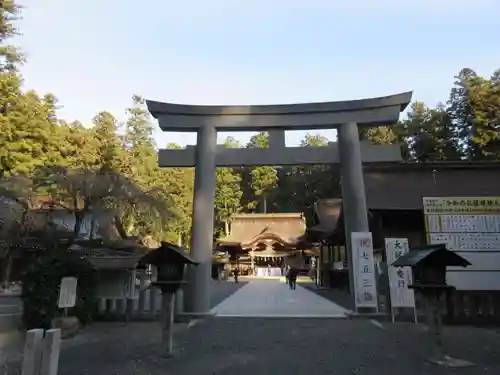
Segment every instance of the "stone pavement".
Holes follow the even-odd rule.
[[[212,312],[219,317],[263,317],[286,318],[298,317],[319,318],[345,318],[347,310],[336,304],[298,285],[296,290],[290,290],[287,284],[281,283],[276,280],[252,280],[236,292],[213,309]]]

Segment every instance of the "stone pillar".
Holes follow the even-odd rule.
[[[338,143],[340,162],[341,182],[346,241],[347,258],[349,266],[349,280],[351,296],[354,300],[354,279],[352,255],[351,242],[351,232],[369,232],[366,200],[362,164],[358,125],[353,122],[340,125],[338,128]]]
[[[268,147],[272,149],[277,149],[284,148],[286,147],[285,132],[283,129],[272,129],[268,131]]]
[[[208,314],[211,308],[210,303],[210,293],[209,284],[211,277],[213,238],[214,204],[216,185],[215,171],[216,171],[215,161],[217,142],[217,132],[214,125],[205,124],[198,132],[195,159],[195,174],[191,245],[190,254],[199,265],[189,267],[187,274],[187,284],[185,288],[185,308],[187,314]]]

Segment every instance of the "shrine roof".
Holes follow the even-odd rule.
[[[87,261],[97,270],[128,270],[135,269],[143,256],[141,255],[131,255],[129,256],[92,256],[86,257]]]
[[[425,264],[430,265],[455,266],[465,267],[471,265],[471,263],[456,253],[447,249],[445,244],[434,244],[411,249],[408,253],[407,253],[398,258],[392,265],[396,267],[411,266],[417,266]]]
[[[261,240],[267,239],[282,243],[286,245],[295,245],[299,237],[305,232],[305,220],[302,213],[273,213],[269,214],[241,214],[233,216],[231,224],[231,231],[230,235],[217,241],[221,244],[238,244],[244,247],[249,247]]]
[[[172,262],[176,263],[178,262],[186,264],[198,264],[189,255],[189,250],[168,242],[161,242],[161,246],[156,249],[154,249],[149,252],[142,258],[140,263],[141,265],[150,264],[158,266],[164,264]]]

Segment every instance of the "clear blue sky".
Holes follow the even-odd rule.
[[[500,0],[237,0],[151,0],[147,1],[117,0],[24,0],[24,19],[19,25],[24,35],[17,41],[28,54],[29,60],[23,71],[27,87],[56,94],[63,106],[59,113],[68,120],[75,119],[88,123],[99,110],[109,110],[120,119],[124,119],[124,110],[130,103],[132,94],[137,93],[154,100],[194,104],[272,104],[294,102],[344,100],[387,95],[409,90],[414,90],[414,99],[422,100],[431,106],[446,100],[454,77],[461,68],[469,67],[488,77],[500,64]],[[195,142],[194,134],[158,133],[155,137],[160,148],[171,142],[183,144]],[[297,144],[304,134],[291,133],[287,135],[287,144]],[[250,134],[236,133],[237,138],[246,141]],[[331,131],[326,133],[332,139],[335,134]]]

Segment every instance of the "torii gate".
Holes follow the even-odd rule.
[[[329,164],[340,163],[343,205],[345,220],[346,242],[348,253],[350,280],[353,286],[352,261],[350,247],[350,232],[369,232],[362,163],[402,161],[399,145],[374,145],[359,141],[358,127],[369,127],[395,124],[399,119],[399,114],[411,103],[412,91],[389,96],[350,101],[273,105],[239,106],[216,106],[186,105],[147,101],[148,109],[163,131],[197,132],[197,145],[180,150],[172,149],[159,150],[159,167],[195,167],[195,180],[192,225],[191,256],[199,265],[189,270],[185,294],[186,313],[192,315],[204,315],[210,312],[210,285],[213,239],[214,203],[216,187],[216,167],[279,165]],[[269,131],[269,149],[233,149],[217,147],[217,131]],[[338,132],[338,142],[330,146],[307,148],[285,146],[285,130],[307,130],[336,128]]]

